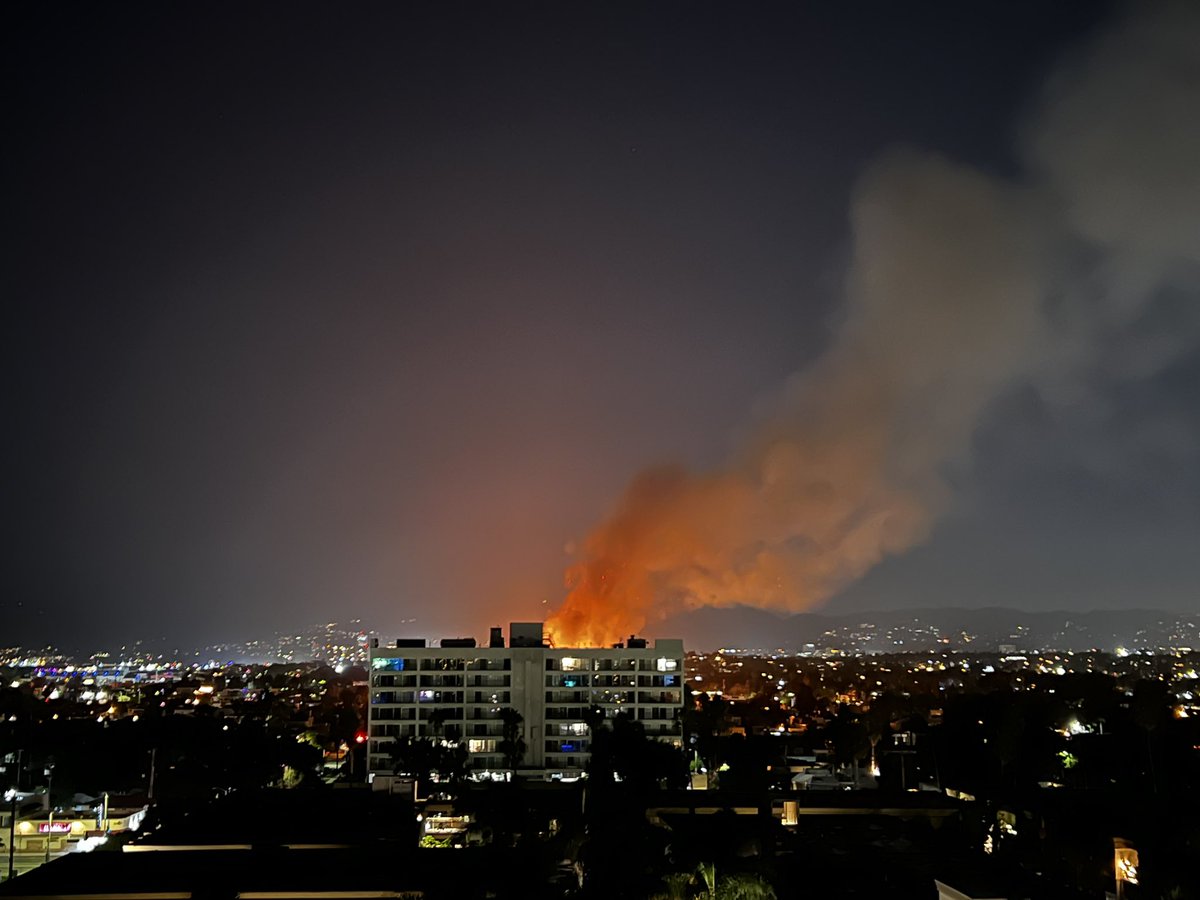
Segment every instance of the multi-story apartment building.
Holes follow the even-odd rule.
[[[432,648],[422,639],[400,639],[392,646],[370,648],[369,768],[377,777],[391,776],[393,767],[389,744],[400,736],[462,741],[469,754],[469,766],[476,771],[503,771],[506,762],[501,751],[505,709],[515,709],[523,717],[521,727],[526,749],[521,768],[538,770],[550,777],[579,774],[589,757],[590,731],[584,717],[590,708],[600,708],[609,718],[624,710],[643,725],[647,734],[681,747],[685,683],[683,643],[680,639],[649,641],[635,638],[608,648],[554,648],[544,642],[541,623],[512,623],[507,648],[499,628],[493,628],[488,647],[477,646],[474,639],[445,639]]]

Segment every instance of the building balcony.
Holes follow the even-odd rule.
[[[469,710],[467,715],[463,718],[468,721],[500,721],[501,719],[499,708],[484,708],[476,707]]]
[[[591,696],[591,703],[603,706],[633,704],[636,698],[635,691],[624,691],[607,690],[594,692]]]
[[[682,703],[681,692],[677,691],[647,692],[639,691],[637,695],[637,702],[640,704],[664,704],[679,705]]]
[[[433,675],[421,674],[419,683],[420,687],[463,687],[463,676],[459,675]]]
[[[585,739],[563,739],[559,740],[545,740],[544,750],[547,754],[568,753],[572,754],[585,753],[589,752],[590,742]]]
[[[423,704],[459,704],[463,703],[463,691],[445,691],[423,690],[417,693],[417,702]]]
[[[510,703],[510,691],[468,691],[466,694],[466,702],[475,704],[506,705]]]
[[[463,671],[466,667],[466,659],[455,657],[447,657],[445,658],[429,658],[421,659],[419,668],[421,672],[440,671],[450,672],[453,671]]]
[[[572,706],[566,707],[562,706],[550,707],[545,708],[544,714],[546,720],[559,720],[576,721],[581,720],[588,707],[582,706]]]
[[[480,658],[468,660],[466,667],[468,671],[507,671],[511,670],[511,658],[507,658],[496,659]]]
[[[371,710],[370,719],[373,721],[393,721],[414,720],[416,717],[416,708],[412,706],[380,706]]]
[[[430,707],[421,708],[418,719],[422,722],[427,722],[435,712],[442,712],[446,713],[444,721],[459,721],[463,720],[463,712],[462,707],[439,706],[437,707],[430,706]]]
[[[510,687],[511,676],[502,674],[472,674],[468,673],[466,677],[466,685],[469,687]]]
[[[589,692],[585,690],[570,691],[564,690],[554,690],[545,692],[545,703],[587,703],[591,701],[591,696]]]
[[[415,702],[416,694],[412,691],[385,691],[372,692],[371,701],[372,706],[380,705],[409,704]]]

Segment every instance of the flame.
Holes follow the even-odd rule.
[[[862,463],[851,458],[805,468],[794,456],[794,445],[775,446],[762,458],[759,470],[694,475],[679,467],[659,467],[644,472],[632,482],[615,514],[592,533],[585,545],[582,560],[566,571],[567,599],[548,620],[545,626],[556,646],[606,646],[678,612],[705,606],[720,607],[741,604],[792,612],[819,604],[886,555],[911,545],[925,534],[929,523],[928,503],[864,476],[854,491],[832,489],[830,468],[854,468]]]

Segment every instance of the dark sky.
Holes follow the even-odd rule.
[[[0,599],[0,643],[234,639],[293,624],[359,617],[383,632],[478,633],[489,623],[542,616],[560,600],[568,550],[606,513],[636,470],[663,459],[705,468],[723,461],[757,404],[828,345],[850,254],[849,202],[858,176],[894,145],[925,148],[1006,178],[1020,172],[1014,147],[1021,114],[1063,50],[1086,38],[1111,12],[1099,3],[969,4],[88,4],[17,4],[6,7],[5,201],[7,585]],[[926,543],[873,569],[827,608],[994,604],[1033,608],[1154,607],[1197,609],[1200,578],[1200,355],[1190,352],[1148,379],[1103,390],[1103,414],[1053,415],[1038,393],[1015,386],[978,425],[970,462],[954,474],[958,498]]]

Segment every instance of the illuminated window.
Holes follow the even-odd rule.
[[[380,657],[372,660],[371,663],[373,669],[389,670],[394,671],[404,671],[406,667],[406,660],[399,658],[388,658]]]
[[[580,658],[570,657],[564,657],[561,661],[561,667],[562,671],[580,671],[587,668],[586,661]]]
[[[656,660],[656,669],[661,672],[674,671],[678,670],[678,661],[674,659],[664,658],[660,658]]]

